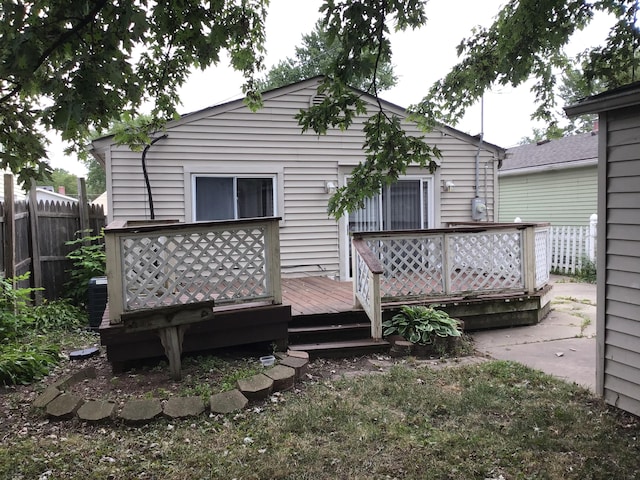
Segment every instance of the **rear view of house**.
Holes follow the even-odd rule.
[[[496,186],[497,171],[505,150],[449,127],[441,126],[424,135],[413,122],[404,121],[403,126],[410,134],[426,136],[426,141],[442,150],[441,166],[432,174],[417,167],[410,167],[400,181],[383,190],[377,197],[366,202],[365,208],[337,221],[326,214],[328,201],[336,186],[345,185],[354,166],[363,160],[363,117],[358,117],[347,131],[331,130],[325,135],[303,133],[294,116],[317,100],[318,77],[266,92],[263,96],[264,108],[252,113],[241,99],[185,115],[167,125],[166,136],[148,148],[143,166],[141,153],[116,145],[110,136],[93,142],[93,154],[106,166],[109,220],[143,220],[151,218],[151,207],[155,218],[185,222],[280,216],[281,265],[284,275],[324,275],[346,279],[350,277],[350,232],[359,231],[435,228],[458,222],[496,220]],[[404,109],[386,102],[381,103],[388,112],[407,118]],[[372,112],[378,108],[374,98],[362,93]]]

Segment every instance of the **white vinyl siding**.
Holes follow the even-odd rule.
[[[339,223],[328,216],[327,209],[329,195],[325,190],[325,182],[330,181],[339,184],[355,165],[364,160],[362,118],[357,118],[347,131],[329,130],[325,136],[310,132],[303,133],[294,116],[300,109],[307,108],[316,88],[315,80],[300,83],[265,94],[263,109],[253,113],[240,101],[218,106],[188,115],[167,126],[167,137],[153,145],[148,151],[146,160],[153,197],[156,219],[193,220],[193,196],[192,175],[274,175],[276,179],[276,213],[281,219],[281,261],[283,274],[311,274],[334,275],[340,271],[340,244]],[[471,200],[476,194],[474,186],[474,159],[478,149],[465,138],[455,136],[455,131],[445,128],[425,134],[414,125],[404,122],[409,133],[426,137],[428,143],[438,146],[443,153],[442,165],[435,174],[433,187],[435,198],[434,228],[450,222],[471,221]],[[132,152],[125,147],[112,146],[106,153],[112,206],[109,219],[149,219],[148,200],[141,168],[140,152]],[[480,151],[481,174],[480,193],[487,198],[489,211],[488,220],[493,221],[494,204],[493,200],[495,169],[494,152],[485,148]],[[451,192],[443,192],[440,178],[454,181],[456,188]],[[429,173],[411,166],[406,175],[424,175]]]
[[[604,114],[607,143],[605,149],[607,160],[600,165],[606,191],[601,197],[605,218],[603,243],[606,242],[605,254],[597,266],[604,269],[601,278],[605,278],[604,292],[599,299],[600,324],[604,326],[604,333],[598,333],[602,358],[598,365],[599,386],[606,402],[640,416],[640,115],[636,105]]]
[[[575,168],[559,169],[520,175],[499,176],[500,212],[499,210],[499,222],[513,222],[516,217],[526,222],[548,222],[554,225],[588,225],[590,216],[597,212],[597,166]]]

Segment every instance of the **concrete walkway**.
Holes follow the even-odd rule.
[[[537,325],[477,332],[473,334],[477,350],[495,359],[510,360],[519,362],[570,382],[574,382],[595,392],[596,346],[596,285],[572,282],[568,277],[552,276],[551,281],[553,285],[551,311],[545,319]]]

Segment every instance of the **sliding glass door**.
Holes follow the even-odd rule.
[[[381,193],[372,198],[366,200],[363,208],[349,214],[349,232],[417,229],[430,228],[430,178],[421,178],[419,179],[404,179],[383,188]]]

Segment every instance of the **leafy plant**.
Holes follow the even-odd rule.
[[[9,384],[28,383],[35,379],[39,379],[46,375],[51,367],[58,363],[60,351],[58,347],[54,345],[44,345],[36,343],[23,344],[15,343],[0,345],[0,384]]]
[[[47,335],[51,336],[62,330],[68,330],[76,328],[86,321],[86,315],[77,308],[64,301],[49,302],[33,308],[28,304],[34,288],[17,288],[15,284],[28,278],[27,274],[13,279],[0,278],[0,384],[28,383],[47,374],[50,367],[58,363],[60,350],[58,337],[47,342]]]
[[[80,237],[81,232],[77,232],[78,238],[67,242],[66,245],[72,245],[77,247],[66,256],[73,261],[73,268],[69,270],[70,280],[65,284],[69,297],[79,306],[84,306],[87,301],[89,280],[94,277],[104,276],[106,271],[106,258],[104,242],[104,232],[102,229],[99,235]]]
[[[396,334],[415,344],[422,345],[432,344],[436,337],[458,337],[462,334],[459,320],[450,317],[445,311],[437,310],[431,306],[421,306],[423,305],[409,306],[401,306],[400,312],[382,323],[384,336],[387,336]]]
[[[596,264],[588,258],[582,258],[582,267],[575,273],[575,278],[580,281],[590,283],[596,283],[597,273],[596,268]]]

